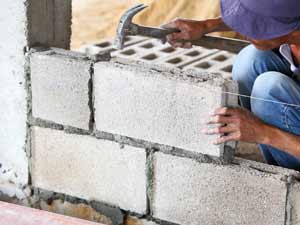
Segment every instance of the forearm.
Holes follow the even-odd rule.
[[[264,131],[264,135],[262,139],[261,144],[266,144],[284,151],[296,157],[300,157],[300,136],[294,135],[274,127],[266,125]]]
[[[210,19],[206,21],[206,24],[208,33],[215,32],[223,32],[232,31],[232,29],[227,26],[224,22],[221,17],[217,17],[219,18]]]

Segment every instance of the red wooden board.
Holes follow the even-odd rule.
[[[20,206],[3,202],[0,202],[0,225],[100,225],[102,224],[87,221],[75,218],[65,216],[44,211]]]

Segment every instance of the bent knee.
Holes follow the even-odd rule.
[[[254,83],[251,96],[255,98],[260,98],[272,100],[276,100],[276,97],[280,95],[280,93],[284,92],[285,89],[288,88],[289,83],[292,81],[288,76],[279,72],[277,72],[271,71],[273,72],[268,72],[264,73],[257,77],[257,78]]]
[[[254,45],[250,45],[246,47],[245,47],[237,56],[233,66],[232,76],[235,81],[242,82],[249,79],[250,76],[250,78],[254,78],[259,75],[260,71],[260,68],[262,68],[274,57],[275,53],[271,51],[264,51],[258,50]]]

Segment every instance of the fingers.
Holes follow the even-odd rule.
[[[187,32],[186,31],[184,27],[184,24],[181,19],[176,19],[168,23],[161,26],[161,27],[165,29],[171,29],[178,30],[178,32],[175,32],[171,34],[166,37],[168,42],[170,43],[172,47],[176,48],[180,47],[181,48],[188,48],[186,49],[192,48],[192,43],[190,42],[185,42],[191,39],[190,36],[191,35]]]
[[[211,114],[214,116],[220,115],[225,116],[229,116],[233,115],[236,111],[236,109],[232,108],[222,107],[217,109]]]
[[[236,131],[236,128],[230,124],[229,125],[218,127],[210,129],[205,129],[201,132],[207,135],[215,135],[220,134],[222,135]]]
[[[179,28],[180,24],[178,23],[178,19],[176,19],[168,23],[161,25],[162,28],[167,29],[181,29]]]
[[[232,141],[236,141],[238,140],[237,136],[238,136],[236,133],[232,133],[226,136],[222,136],[222,137],[216,139],[213,143],[213,144],[218,145],[219,145],[226,142]]]
[[[233,120],[231,117],[227,116],[219,115],[215,115],[217,116],[212,116],[208,121],[207,123],[208,125],[213,124],[228,124],[234,121]]]

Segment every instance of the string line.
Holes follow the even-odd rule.
[[[228,92],[221,92],[223,93],[233,95],[235,96],[248,98],[262,101],[271,103],[284,105],[287,106],[295,107],[300,108],[300,105],[299,105],[288,103],[277,101],[266,99],[261,98],[257,97],[249,96],[236,93]]]

